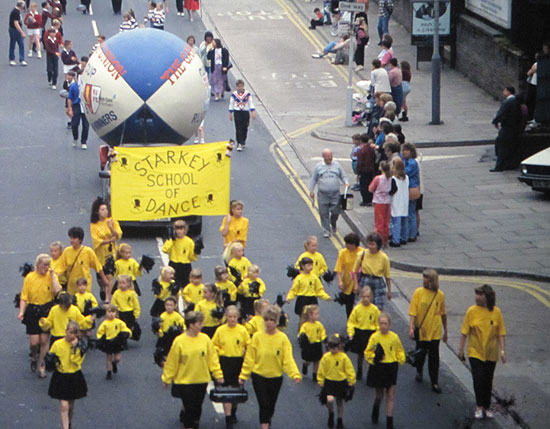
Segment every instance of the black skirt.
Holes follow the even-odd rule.
[[[240,302],[241,306],[241,316],[244,318],[249,315],[253,315],[255,314],[254,307],[254,302],[260,298],[254,297],[246,297],[239,294],[238,297],[238,301]]]
[[[367,386],[377,388],[387,388],[396,385],[399,365],[398,362],[393,362],[391,363],[379,363],[376,365],[369,365],[367,376]]]
[[[169,261],[169,266],[175,269],[175,274],[174,278],[176,282],[181,287],[183,287],[189,283],[189,275],[192,269],[191,263],[180,263]]]
[[[318,301],[316,296],[297,296],[296,302],[295,305],[295,312],[298,316],[302,315],[303,309],[306,305],[318,304]]]
[[[205,333],[211,339],[212,339],[217,329],[220,325],[216,325],[218,326],[203,326],[202,331],[202,333]]]
[[[340,399],[342,399],[345,397],[346,391],[348,384],[346,380],[338,381],[330,380],[326,379],[324,385],[324,391],[325,395],[330,395]]]
[[[57,371],[54,371],[49,386],[48,395],[54,399],[70,401],[86,397],[87,393],[87,385],[84,376],[80,370],[73,373],[61,373]]]
[[[238,378],[241,371],[242,366],[243,362],[243,357],[234,357],[220,356],[219,359],[221,368],[223,373],[224,381],[224,386],[238,386],[239,384]]]
[[[134,311],[128,311],[124,312],[120,311],[118,317],[118,318],[124,322],[131,331],[133,327],[133,326],[135,322],[135,318],[133,312]]]
[[[165,305],[164,301],[158,298],[156,298],[150,310],[150,315],[153,317],[159,317],[165,310]]]
[[[26,333],[29,335],[35,335],[44,334],[47,333],[43,331],[39,325],[39,320],[43,317],[47,317],[51,308],[55,305],[54,301],[41,305],[28,304],[25,311],[22,323],[26,325]]]
[[[309,343],[301,348],[301,357],[303,361],[308,362],[318,362],[322,358],[323,352],[322,342],[315,343]]]
[[[363,354],[367,345],[371,335],[376,331],[372,330],[362,330],[355,327],[355,330],[352,342],[351,341],[350,351],[357,354]]]
[[[97,344],[97,348],[103,352],[107,354],[117,354],[122,352],[127,341],[119,336],[109,340],[104,339],[100,339]]]

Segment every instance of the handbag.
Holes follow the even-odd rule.
[[[419,199],[421,194],[420,191],[420,187],[419,186],[415,187],[409,188],[409,200],[413,200],[411,201],[417,200]]]

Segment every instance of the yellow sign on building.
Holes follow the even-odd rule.
[[[117,161],[111,165],[111,201],[113,217],[120,221],[133,221],[150,220],[191,215],[227,215],[230,195],[230,159],[226,154],[226,141],[200,145],[178,146],[116,147]]]

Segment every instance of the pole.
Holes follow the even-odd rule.
[[[348,85],[346,89],[346,111],[345,124],[347,128],[353,126],[352,116],[353,106],[353,85],[352,81],[353,77],[353,57],[355,49],[355,44],[356,42],[355,37],[354,20],[353,22],[354,15],[351,11],[350,20],[350,38],[348,60]]]
[[[441,63],[439,45],[439,0],[434,0],[434,31],[433,40],[432,69],[432,119],[430,123],[432,125],[440,125],[440,111],[441,67]]]

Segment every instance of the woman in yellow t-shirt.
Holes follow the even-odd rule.
[[[493,413],[490,409],[491,396],[494,373],[499,354],[502,362],[506,364],[505,339],[506,331],[501,311],[495,304],[496,300],[495,293],[491,286],[485,285],[475,289],[475,300],[476,304],[468,308],[461,329],[461,336],[458,357],[464,361],[464,347],[468,339],[468,352],[476,400],[475,418],[480,419],[484,417],[493,418]]]
[[[415,290],[411,300],[409,312],[410,317],[409,328],[409,336],[416,341],[416,350],[423,350],[416,357],[417,370],[416,381],[421,382],[423,375],[423,368],[426,356],[428,354],[428,369],[433,392],[442,393],[438,383],[439,363],[439,345],[441,338],[446,343],[448,338],[447,323],[445,304],[445,297],[442,291],[439,290],[439,284],[438,273],[432,269],[426,269],[423,273],[423,286]],[[415,339],[415,328],[418,328],[418,337]],[[443,338],[441,336],[442,326],[444,331]]]
[[[230,212],[223,220],[219,230],[224,240],[224,248],[226,248],[230,243],[237,242],[241,243],[245,248],[246,246],[249,225],[249,221],[243,214],[244,202],[237,200],[233,200],[230,204]]]
[[[343,299],[342,304],[345,305],[346,315],[349,319],[349,317],[354,307],[356,292],[352,274],[357,260],[358,254],[365,250],[360,245],[360,240],[358,235],[354,233],[349,233],[344,238],[345,248],[340,250],[334,269],[338,282],[338,286],[341,296]]]

